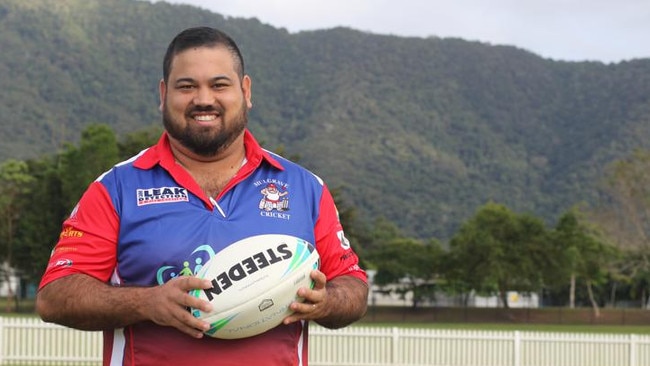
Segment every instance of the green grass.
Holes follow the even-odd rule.
[[[25,314],[33,313],[35,308],[35,301],[32,299],[26,300],[28,299],[20,299],[18,305],[18,313],[27,313]],[[6,316],[14,313],[12,312],[7,312],[6,310],[8,306],[8,299],[4,297],[0,297],[0,316]],[[15,310],[13,300],[10,305]]]
[[[543,332],[582,333],[598,333],[621,334],[650,334],[650,326],[610,325],[572,325],[566,324],[562,325],[546,324],[516,324],[494,323],[414,323],[368,323],[362,322],[356,324],[356,326],[417,328],[436,329],[480,330],[497,331],[520,331]]]
[[[387,327],[441,329],[474,330],[501,331],[521,331],[544,332],[583,333],[599,333],[622,334],[650,334],[650,326],[613,325],[573,325],[565,324],[561,325],[551,324],[517,324],[495,323],[456,323],[430,322],[424,323],[402,322],[358,322],[352,326]],[[0,316],[7,317],[38,317],[34,314],[0,313]]]

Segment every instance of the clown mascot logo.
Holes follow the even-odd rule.
[[[280,191],[274,183],[271,183],[261,190],[261,194],[264,196],[261,200],[259,204],[259,208],[268,211],[276,210],[279,211],[288,211],[288,193],[287,191]]]

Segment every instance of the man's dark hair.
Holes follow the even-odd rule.
[[[197,27],[186,29],[177,35],[170,43],[165,54],[163,62],[163,79],[167,84],[172,62],[174,56],[188,49],[198,47],[213,47],[222,46],[229,50],[232,55],[235,62],[235,69],[240,79],[244,77],[244,61],[240,51],[234,40],[227,34],[219,30],[208,27]]]

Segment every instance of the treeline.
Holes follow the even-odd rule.
[[[376,283],[381,286],[398,283],[402,286],[395,291],[413,294],[413,307],[424,301],[434,304],[438,293],[456,296],[466,302],[470,294],[497,295],[504,306],[509,307],[507,291],[540,294],[543,306],[591,306],[597,317],[601,306],[638,306],[647,309],[650,305],[650,184],[650,150],[636,150],[629,156],[608,165],[599,188],[599,199],[596,204],[576,203],[550,226],[541,218],[529,213],[517,213],[502,204],[490,201],[478,208],[474,215],[464,222],[446,244],[434,239],[425,241],[404,237],[394,224],[381,220],[369,231],[370,235],[358,237],[368,267],[377,269]]]
[[[597,207],[577,206],[565,212],[551,228],[540,218],[527,213],[518,213],[497,202],[486,202],[473,216],[463,223],[448,242],[444,243],[435,238],[424,240],[405,235],[396,224],[384,218],[369,219],[358,217],[358,211],[342,199],[338,188],[333,191],[348,236],[358,252],[365,268],[376,270],[375,283],[380,286],[399,283],[400,287],[394,290],[404,294],[412,292],[415,306],[424,301],[435,301],[437,292],[466,298],[470,292],[498,295],[504,305],[508,306],[507,291],[534,292],[542,294],[545,305],[562,306],[592,306],[596,314],[601,306],[624,301],[646,306],[650,292],[650,225],[648,220],[650,189],[650,152],[638,151],[633,155],[610,166],[602,192],[603,203]],[[162,130],[156,126],[129,134],[119,141],[111,127],[101,124],[93,124],[84,129],[78,145],[68,144],[59,153],[25,161],[10,159],[0,165],[0,261],[16,269],[23,283],[37,284],[60,232],[61,225],[91,181],[115,164],[128,158],[156,142]],[[4,267],[1,281],[8,281],[9,271]]]

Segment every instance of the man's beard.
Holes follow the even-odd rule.
[[[232,121],[226,121],[224,115],[223,110],[217,110],[212,107],[195,107],[187,112],[182,118],[189,118],[187,116],[196,111],[205,112],[218,112],[222,121],[222,126],[215,131],[215,126],[208,127],[186,124],[184,128],[181,123],[177,123],[171,116],[167,107],[167,103],[165,103],[162,116],[164,126],[169,135],[180,142],[184,146],[199,156],[212,157],[218,154],[226,149],[237,139],[247,126],[247,109],[245,103],[242,103],[242,107],[239,112]]]

